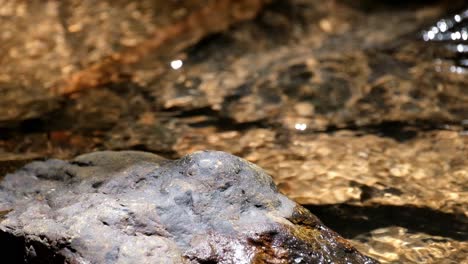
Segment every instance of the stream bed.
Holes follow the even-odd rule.
[[[69,159],[80,154],[100,150],[145,150],[174,160],[197,150],[220,150],[239,156],[264,168],[273,178],[282,193],[307,208],[332,229],[351,241],[361,252],[385,263],[463,263],[468,261],[468,9],[465,1],[307,1],[302,0],[206,1],[104,1],[0,1],[0,175],[17,169],[29,161],[50,158]]]

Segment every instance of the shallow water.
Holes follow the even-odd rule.
[[[0,7],[1,48],[8,51],[0,63],[0,146],[2,173],[32,159],[49,157],[66,158],[94,150],[113,149],[135,149],[151,151],[172,159],[200,149],[223,150],[250,160],[268,171],[283,192],[308,208],[332,228],[355,243],[359,249],[385,263],[462,263],[467,260],[468,140],[467,133],[468,103],[465,40],[467,5],[462,1],[401,2],[343,1],[329,2],[292,0],[271,2],[253,1],[238,9],[238,15],[223,15],[234,11],[211,2],[206,5],[208,12],[219,12],[220,25],[209,21],[194,0],[166,6],[168,18],[154,11],[165,3],[142,1],[138,4],[110,4],[106,1],[96,9],[87,2],[57,4],[53,2],[28,4],[12,1]],[[450,40],[441,32],[450,32]],[[38,24],[34,31],[29,25]]]

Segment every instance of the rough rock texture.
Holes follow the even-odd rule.
[[[79,154],[99,150],[145,150],[170,158],[178,158],[196,150],[215,149],[229,152],[260,165],[272,176],[280,191],[309,208],[327,224],[354,243],[368,240],[360,249],[386,263],[460,263],[467,242],[468,136],[467,57],[465,36],[468,21],[466,0],[402,1],[340,0],[202,1],[120,1],[32,1],[0,0],[0,48],[6,55],[0,57],[0,173],[8,172],[31,159],[51,157],[69,159]],[[178,58],[184,63],[180,69],[172,69],[169,62]],[[431,40],[429,30],[445,41]],[[334,219],[342,219],[348,225],[341,225]]]
[[[115,152],[107,151],[82,155],[69,162],[60,160],[51,160],[31,163],[15,173],[7,175],[0,186],[0,209],[3,215],[0,224],[0,238],[2,245],[11,240],[21,241],[19,246],[1,254],[3,258],[25,258],[28,263],[65,262],[72,263],[378,263],[360,254],[345,240],[325,226],[313,215],[305,209],[278,192],[271,178],[257,166],[227,153],[212,151],[197,152],[174,161],[170,161],[149,153],[130,151]]]

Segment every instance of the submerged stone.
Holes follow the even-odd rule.
[[[130,151],[113,152],[106,151],[82,155],[70,161],[50,160],[31,163],[14,173],[8,174],[0,184],[0,243],[9,245],[1,248],[2,257],[12,262],[39,263],[305,263],[377,263],[373,259],[362,255],[345,240],[321,223],[319,219],[302,207],[279,193],[270,176],[257,166],[242,159],[223,152],[213,151],[196,152],[177,160],[171,161],[149,153]]]

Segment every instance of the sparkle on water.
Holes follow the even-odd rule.
[[[170,62],[170,65],[172,69],[176,70],[180,69],[183,65],[183,61],[179,59],[175,60],[174,60]]]
[[[303,123],[296,123],[295,125],[295,129],[303,131],[307,128],[307,124]]]
[[[422,39],[425,41],[438,42],[442,43],[447,50],[454,53],[456,56],[454,65],[449,67],[449,72],[460,74],[466,74],[468,71],[467,59],[468,49],[468,44],[465,43],[468,41],[468,9],[450,17],[437,21],[433,27],[432,25],[429,29],[422,32]],[[440,67],[436,65],[436,70],[440,72]]]

